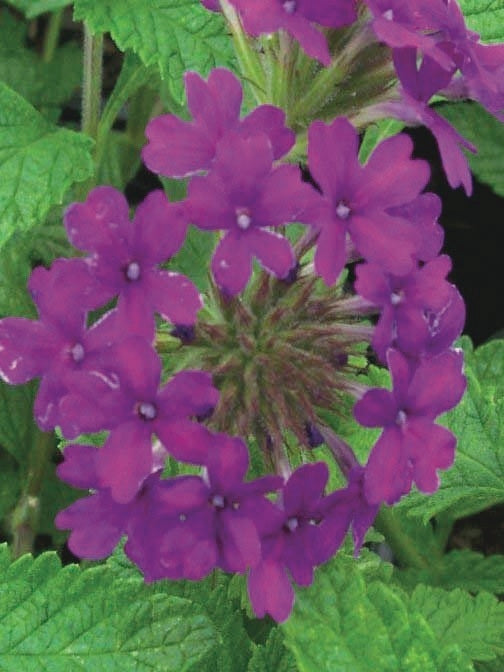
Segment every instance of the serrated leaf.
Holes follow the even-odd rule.
[[[264,672],[269,670],[277,672],[297,672],[297,667],[293,656],[291,652],[284,647],[284,636],[279,628],[273,628],[264,646],[256,646],[248,665],[247,672]]]
[[[487,42],[500,42],[504,41],[504,0],[457,0],[465,16],[468,27],[480,34],[482,41]]]
[[[293,652],[300,672],[403,672],[449,671],[457,672],[474,670],[471,662],[458,645],[442,640],[405,593],[381,580],[364,565],[340,554],[328,564],[318,569],[313,586],[296,590],[296,605],[290,618],[282,627],[286,637],[286,644]]]
[[[473,102],[447,104],[440,106],[438,110],[462,135],[475,144],[478,150],[476,154],[466,153],[471,169],[478,179],[487,184],[499,195],[504,196],[504,162],[502,148],[504,144],[504,125],[491,115],[479,105]]]
[[[483,556],[482,554],[466,549],[452,551],[446,554],[435,564],[425,569],[418,569],[396,570],[394,576],[395,580],[408,590],[413,590],[417,584],[422,583],[440,587],[446,589],[460,588],[473,593],[484,591],[500,594],[504,594],[504,556],[500,555]]]
[[[36,107],[56,107],[70,98],[74,90],[79,86],[82,72],[82,51],[76,43],[68,43],[60,48],[56,49],[53,59],[48,63],[44,63],[37,53],[26,47],[26,36],[27,24],[16,20],[8,11],[3,11],[0,15],[0,79],[26,99]],[[55,115],[60,114],[57,109]]]
[[[450,592],[429,586],[419,585],[414,591],[411,597],[411,606],[422,614],[442,642],[449,644],[456,644],[472,660],[482,661],[493,660],[498,655],[504,655],[504,604],[498,601],[494,596],[484,592],[474,597],[459,589]]]
[[[361,163],[365,163],[375,148],[381,141],[398,133],[404,127],[404,123],[394,119],[383,119],[369,125],[364,134],[359,152],[359,160]]]
[[[94,169],[90,152],[92,145],[91,139],[82,134],[52,125],[25,100],[10,88],[0,82],[0,248],[17,231],[25,231],[42,221],[53,205],[62,203],[65,193],[72,184],[85,180],[92,175]]]
[[[27,18],[34,18],[39,15],[47,12],[51,12],[57,9],[70,5],[72,0],[6,0],[10,5],[23,12]]]
[[[232,67],[235,60],[231,42],[227,35],[224,19],[220,14],[208,12],[198,0],[152,0],[147,3],[143,0],[127,0],[120,2],[113,0],[75,0],[75,19],[85,20],[93,32],[109,32],[121,50],[133,49],[146,65],[157,63],[163,78],[168,80],[171,93],[177,102],[181,103],[184,97],[183,75],[186,70],[195,70],[205,75],[216,65]]]
[[[442,474],[440,490],[427,498],[414,490],[396,506],[412,515],[422,517],[425,521],[442,511],[455,519],[476,513],[504,501],[504,396],[495,386],[492,375],[489,383],[480,374],[494,366],[487,360],[495,358],[499,360],[504,357],[504,340],[495,341],[491,348],[484,346],[473,351],[469,339],[464,338],[461,343],[469,353],[465,368],[468,384],[467,391],[458,406],[441,418],[441,422],[453,432],[458,440],[455,462],[452,468]]]
[[[216,632],[209,619],[189,600],[167,595],[159,585],[146,586],[140,578],[122,579],[105,565],[82,571],[76,564],[62,568],[55,553],[45,553],[35,560],[26,555],[10,565],[8,561],[8,549],[4,546],[0,553],[0,565],[2,572],[0,598],[0,668],[6,672],[39,672],[44,669],[53,672],[82,672],[86,670],[116,672],[163,670],[167,672],[181,672],[197,668],[198,661],[213,648]]]

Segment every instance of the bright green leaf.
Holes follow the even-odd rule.
[[[200,290],[207,289],[209,280],[208,275],[209,262],[215,245],[215,237],[211,232],[203,231],[191,226],[189,230],[184,244],[180,251],[174,256],[169,265],[170,270],[185,274],[195,283]]]
[[[297,667],[293,656],[291,652],[284,647],[284,637],[281,630],[275,627],[271,631],[265,645],[255,647],[254,652],[247,668],[247,672],[264,672],[268,670],[279,672],[297,672]]]
[[[361,163],[365,163],[377,145],[382,141],[400,132],[404,125],[402,122],[394,119],[383,119],[371,124],[366,130],[359,151],[359,159]]]
[[[480,34],[482,41],[487,42],[500,42],[504,41],[504,0],[457,0],[465,16],[468,27]]]
[[[476,513],[504,501],[504,398],[500,388],[496,387],[493,372],[488,383],[483,372],[495,369],[494,359],[501,361],[504,357],[504,340],[496,341],[490,346],[484,346],[473,352],[468,338],[463,338],[462,343],[469,353],[465,368],[468,384],[466,394],[457,407],[442,417],[441,422],[453,432],[458,439],[456,455],[454,466],[441,474],[441,488],[429,498],[414,491],[399,503],[398,507],[426,520],[441,512],[445,512],[455,519]]]
[[[231,41],[226,33],[224,19],[220,14],[208,12],[198,0],[125,0],[121,3],[114,0],[75,0],[75,18],[86,22],[93,32],[109,32],[121,50],[133,49],[147,66],[155,62],[159,66],[162,77],[168,79],[171,92],[178,104],[184,99],[183,75],[186,70],[195,70],[205,75],[216,65],[233,67],[234,57]]]
[[[93,141],[82,134],[52,125],[25,100],[6,85],[0,83],[0,248],[17,231],[25,231],[43,221],[52,205],[62,203],[65,193],[72,184],[86,179],[93,174],[93,164],[90,152]]]
[[[447,589],[461,588],[472,593],[486,591],[504,595],[504,556],[500,555],[483,556],[482,554],[467,549],[462,550],[454,550],[442,556],[440,560],[426,569],[418,569],[396,570],[394,576],[396,581],[407,589],[412,590],[420,583],[432,585]]]
[[[477,154],[466,153],[471,169],[479,180],[486,183],[500,196],[504,196],[504,161],[502,149],[504,145],[504,125],[487,112],[476,103],[463,102],[441,105],[438,110],[459,132],[476,146],[478,150]]]
[[[140,578],[121,578],[104,565],[82,571],[77,565],[62,567],[55,553],[45,553],[35,560],[27,555],[10,565],[7,550],[4,545],[0,554],[1,589],[0,594],[0,669],[6,672],[37,672],[48,669],[52,672],[83,672],[88,670],[108,672],[150,672],[155,669],[167,672],[184,672],[191,669],[199,670],[198,661],[214,647],[216,633],[215,628],[199,607],[188,600],[166,594],[161,585],[146,586]]]

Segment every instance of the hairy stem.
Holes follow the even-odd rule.
[[[84,24],[84,59],[83,82],[82,113],[82,131],[91,137],[96,140],[98,132],[100,115],[102,84],[103,34],[92,35],[87,24]]]
[[[42,59],[44,63],[48,63],[52,61],[58,44],[60,30],[64,12],[64,8],[61,8],[50,15],[44,37]]]
[[[386,542],[390,546],[400,565],[409,568],[424,569],[430,566],[436,562],[436,558],[429,558],[422,554],[413,538],[405,531],[401,525],[400,518],[395,510],[389,507],[382,506],[379,513],[374,522],[374,527],[385,536]]]

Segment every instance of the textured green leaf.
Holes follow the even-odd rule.
[[[227,35],[223,17],[219,14],[208,12],[198,0],[125,0],[121,3],[114,0],[75,0],[75,19],[86,20],[92,31],[103,32],[109,31],[121,50],[132,49],[148,65],[155,63],[159,66],[162,77],[168,79],[171,94],[179,104],[184,99],[183,74],[186,70],[195,70],[205,75],[216,65],[232,67],[234,58],[231,41]]]
[[[420,612],[443,643],[458,645],[465,654],[473,660],[483,661],[495,659],[497,655],[504,655],[504,603],[498,601],[494,596],[484,592],[474,597],[459,589],[448,592],[442,589],[419,585],[411,595],[411,606]]]
[[[10,5],[23,12],[27,18],[33,18],[39,15],[47,12],[51,12],[57,9],[70,5],[72,0],[6,0]]]
[[[501,388],[496,387],[492,374],[488,383],[483,372],[495,369],[494,359],[500,362],[504,357],[504,340],[496,341],[473,351],[468,338],[463,338],[462,345],[468,353],[465,370],[469,386],[460,404],[442,417],[442,423],[450,429],[458,439],[457,451],[454,466],[442,474],[440,489],[431,496],[426,497],[415,491],[401,501],[397,506],[415,516],[421,516],[425,521],[442,511],[455,519],[472,514],[504,501],[504,399]]]
[[[432,585],[448,589],[460,588],[473,593],[484,591],[500,594],[504,594],[504,556],[500,555],[483,556],[482,554],[469,550],[454,550],[444,555],[437,563],[426,569],[418,569],[396,570],[394,577],[405,588],[412,590],[420,583]]]
[[[93,164],[90,152],[92,141],[84,135],[52,125],[18,94],[0,82],[0,247],[18,230],[25,231],[43,221],[52,205],[62,203],[65,193],[72,184],[86,179],[93,174]]]
[[[264,646],[256,646],[246,672],[264,672],[268,670],[279,672],[297,672],[297,667],[293,656],[291,652],[284,647],[284,636],[280,629],[275,627],[271,631],[269,636]]]
[[[33,420],[33,406],[36,384],[32,382],[25,385],[11,386],[0,380],[0,445],[16,459],[20,464],[24,463],[31,448],[34,437],[37,430]]]
[[[201,612],[200,607],[185,599],[167,595],[161,585],[146,586],[139,577],[121,578],[104,565],[82,571],[77,565],[62,567],[55,553],[45,553],[35,560],[29,555],[9,565],[7,548],[3,547],[0,557],[1,586],[0,593],[0,669],[6,672],[37,672],[48,669],[52,672],[116,672],[163,670],[167,672],[184,672],[190,669],[199,670],[198,661],[213,648],[216,632],[209,619]]]
[[[399,133],[404,126],[404,123],[394,119],[383,119],[371,124],[366,130],[363,137],[359,152],[359,159],[361,163],[365,163],[376,146],[383,140]]]
[[[82,72],[82,52],[77,44],[69,43],[56,50],[53,59],[48,63],[44,63],[39,55],[34,51],[26,47],[26,36],[27,24],[17,20],[8,12],[4,10],[0,15],[0,79],[38,108],[43,107],[55,107],[69,99],[74,91],[80,84]],[[55,115],[59,114],[57,109]]]
[[[293,652],[300,672],[403,672],[429,672],[438,670],[442,672],[469,672],[473,666],[458,644],[444,641],[431,626],[405,593],[379,579],[381,567],[371,554],[364,554],[364,561],[358,563],[352,558],[340,555],[317,571],[314,583],[311,587],[297,590],[296,603],[292,616],[282,627],[286,637],[286,644]]]
[[[502,148],[504,144],[504,125],[487,112],[477,103],[464,102],[441,105],[438,110],[460,133],[474,144],[478,150],[477,154],[466,153],[472,171],[480,181],[487,183],[498,195],[504,196],[504,161]]]
[[[487,42],[500,42],[504,41],[504,0],[457,0],[465,16],[468,27],[480,34],[482,41]]]

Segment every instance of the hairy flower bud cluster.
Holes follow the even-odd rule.
[[[437,471],[452,464],[455,438],[434,419],[459,401],[464,389],[461,354],[450,347],[463,326],[464,308],[456,289],[445,279],[451,264],[440,252],[439,200],[422,192],[430,174],[425,162],[411,159],[412,142],[403,134],[380,143],[363,166],[358,160],[358,133],[347,119],[339,117],[330,124],[316,121],[308,128],[308,167],[313,184],[303,181],[298,166],[279,163],[295,141],[280,109],[262,105],[241,120],[241,86],[229,70],[215,69],[206,81],[192,72],[185,77],[192,122],[165,115],[150,121],[143,158],[149,168],[168,177],[190,176],[186,200],[170,204],[162,192],[152,192],[130,220],[125,197],[110,186],[93,189],[84,203],[73,203],[64,215],[68,238],[86,257],[56,261],[50,270],[36,269],[28,282],[40,319],[6,318],[0,321],[0,375],[11,385],[41,378],[35,409],[36,422],[46,431],[59,426],[64,437],[71,440],[83,433],[107,431],[104,447],[70,444],[58,474],[69,483],[91,493],[58,514],[56,526],[71,530],[69,546],[79,556],[98,560],[108,555],[123,535],[127,537],[125,551],[150,581],[166,578],[198,580],[214,569],[248,574],[249,595],[256,615],[287,619],[295,597],[291,583],[310,585],[315,567],[331,558],[351,527],[357,553],[382,501],[394,502],[415,484],[426,493],[438,487]],[[190,280],[161,266],[182,247],[189,222],[204,230],[222,232],[210,263],[214,282],[207,318],[196,319],[204,301]],[[361,425],[384,428],[366,466],[358,465],[349,448],[320,421],[320,410],[333,410],[344,394],[357,399],[354,414]],[[328,468],[324,462],[306,464],[292,471],[282,447],[288,431],[306,445],[322,437],[332,449],[349,484],[327,495]],[[189,352],[191,367],[164,378],[155,314],[168,321]],[[393,390],[366,389],[350,357],[370,344],[392,373]],[[245,481],[250,459],[245,441],[232,434],[257,438],[277,473]],[[167,456],[202,469],[199,474],[162,478]],[[354,297],[337,282],[347,262],[358,262]],[[284,229],[295,222],[307,227],[293,248]],[[90,324],[90,312],[99,309],[103,316]],[[375,328],[365,319],[372,313],[379,317]],[[253,273],[254,257],[264,270]]]

